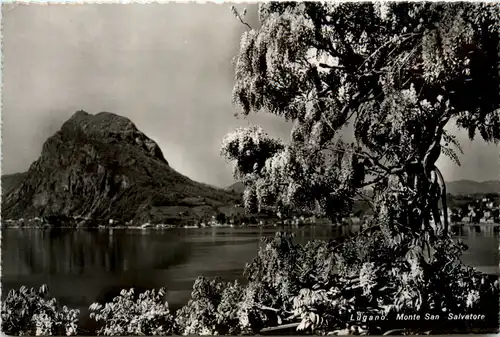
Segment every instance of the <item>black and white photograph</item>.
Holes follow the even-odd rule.
[[[2,2],[1,7],[2,52],[1,125],[1,334],[10,336],[291,335],[395,335],[492,334],[500,332],[500,2],[306,1],[114,3]]]

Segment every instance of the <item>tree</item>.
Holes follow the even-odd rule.
[[[454,208],[450,217],[450,220],[455,223],[457,223],[461,221],[462,220],[461,211],[461,210]]]
[[[434,233],[431,223],[447,232],[446,191],[442,175],[435,164],[440,155],[446,155],[459,164],[456,150],[461,151],[457,138],[446,130],[452,121],[473,139],[478,133],[487,143],[500,141],[499,50],[500,19],[497,6],[483,3],[375,3],[267,2],[259,5],[260,27],[244,32],[236,62],[233,101],[241,107],[244,117],[254,112],[267,112],[280,116],[293,123],[291,138],[287,143],[271,138],[259,127],[239,129],[224,138],[222,153],[235,167],[235,177],[244,181],[250,197],[246,202],[276,207],[277,212],[292,209],[311,212],[335,220],[349,214],[356,198],[367,199],[366,188],[371,187],[374,193],[370,201],[375,211],[378,224],[390,237],[398,233]],[[439,202],[443,203],[444,225],[439,216]],[[236,12],[239,19],[244,22],[243,16]]]

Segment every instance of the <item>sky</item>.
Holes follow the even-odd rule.
[[[224,135],[240,126],[259,123],[270,135],[289,139],[290,125],[277,117],[267,114],[253,115],[247,120],[233,116],[240,109],[231,104],[231,94],[234,83],[234,68],[231,61],[238,51],[240,38],[246,28],[231,13],[229,3],[220,4],[170,3],[158,4],[17,5],[4,5],[3,20],[2,158],[1,166],[2,174],[26,171],[39,156],[44,141],[58,130],[74,112],[81,109],[91,113],[108,111],[130,118],[142,132],[158,143],[166,159],[174,169],[195,180],[222,187],[233,184],[231,165],[220,156],[220,146]],[[456,131],[466,155],[461,156],[462,166],[458,167],[447,159],[441,158],[438,163],[447,181],[466,179],[481,181],[500,179],[500,160],[499,147],[486,144],[482,140],[469,141],[465,133]],[[254,7],[249,7],[250,23],[256,20]]]

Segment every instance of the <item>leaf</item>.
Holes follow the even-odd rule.
[[[392,330],[387,331],[382,335],[385,336],[395,334],[397,332],[403,332],[406,330],[404,329],[394,329]]]
[[[304,324],[304,329],[308,329],[312,326],[312,322],[310,320],[306,320]]]
[[[48,292],[48,288],[46,284],[45,284],[41,286],[39,290],[39,294],[42,295],[42,296],[47,294]]]
[[[300,331],[304,330],[305,328],[305,320],[302,320],[298,326],[297,325],[297,330]]]
[[[340,330],[335,330],[330,333],[327,334],[331,335],[329,334],[334,335],[340,335],[338,336],[342,335],[344,336],[346,335],[350,335],[351,333],[349,329],[342,329]]]

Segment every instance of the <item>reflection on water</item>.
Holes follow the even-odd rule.
[[[82,230],[2,229],[2,278],[3,294],[22,285],[37,287],[44,283],[49,286],[50,294],[68,306],[80,309],[85,316],[89,305],[95,301],[108,301],[123,288],[133,287],[137,289],[167,287],[169,304],[175,309],[186,303],[189,298],[194,279],[201,274],[208,277],[219,276],[226,280],[243,280],[242,274],[245,263],[250,262],[256,255],[260,237],[274,235],[275,229],[245,228],[214,228],[186,229],[180,228],[160,231],[154,230]],[[477,267],[484,272],[497,273],[499,260],[498,235],[492,232],[478,232],[474,231],[459,231],[456,236],[469,245],[469,250],[463,257],[463,262]],[[325,239],[345,234],[345,229],[326,226],[313,226],[294,229],[298,242],[304,243],[314,238]]]
[[[4,270],[4,274],[28,275],[43,273],[50,275],[66,274],[76,276],[84,274],[104,271],[113,273],[130,270],[138,272],[142,270],[165,268],[170,264],[187,259],[189,252],[189,244],[181,244],[181,241],[170,238],[147,235],[138,231],[134,232],[116,231],[101,231],[97,232],[60,230],[25,230],[17,229],[4,231],[5,244],[3,259],[7,264],[11,261],[17,261]]]

